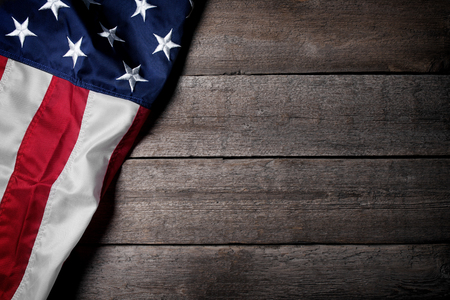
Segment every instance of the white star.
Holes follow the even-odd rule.
[[[172,30],[163,38],[155,34],[154,35],[158,41],[159,44],[155,50],[152,54],[154,54],[160,51],[164,51],[165,54],[169,61],[170,61],[170,49],[177,47],[181,47],[180,45],[176,44],[171,41],[172,34]]]
[[[42,6],[39,10],[42,10],[51,9],[56,18],[57,21],[58,19],[58,12],[60,8],[69,8],[69,6],[64,3],[60,0],[47,0],[47,3]]]
[[[116,34],[117,26],[111,29],[109,29],[105,28],[100,22],[100,27],[101,25],[103,32],[101,33],[97,33],[101,36],[107,38],[112,48],[114,41],[126,42],[125,41],[116,36]]]
[[[136,4],[136,10],[134,14],[130,17],[133,17],[139,14],[143,17],[144,22],[145,22],[146,12],[146,10],[151,8],[155,8],[157,6],[152,5],[147,3],[147,0],[135,0]]]
[[[100,3],[96,2],[93,0],[83,0],[83,1],[89,10],[90,8],[90,4],[98,5],[102,5]]]
[[[123,62],[126,72],[125,74],[115,80],[128,80],[132,93],[134,89],[136,82],[140,81],[141,82],[147,82],[149,81],[145,79],[140,76],[139,73],[141,65],[138,66],[132,69],[124,62]]]
[[[83,37],[81,37],[79,41],[75,44],[67,37],[67,38],[69,45],[69,51],[62,57],[72,57],[73,63],[73,68],[74,68],[76,63],[79,56],[82,56],[87,57],[87,55],[81,51],[80,47],[82,42]]]
[[[12,17],[13,20],[16,28],[14,31],[6,35],[7,36],[18,36],[21,43],[21,47],[23,48],[23,44],[26,36],[38,36],[26,28],[28,27],[28,18],[21,24]]]

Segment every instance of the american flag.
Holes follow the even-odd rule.
[[[122,163],[147,115],[153,102],[163,87],[180,47],[184,23],[192,8],[192,0],[1,0],[0,10],[0,300],[19,299],[46,299],[64,261],[83,233],[98,205],[101,195]]]

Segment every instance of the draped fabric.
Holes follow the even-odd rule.
[[[104,0],[3,0],[0,9],[0,300],[19,299],[46,299],[62,265],[82,235],[97,207],[103,193],[125,158],[150,110],[151,105],[164,85],[180,47],[183,24],[192,7],[189,0],[122,0],[118,1]]]

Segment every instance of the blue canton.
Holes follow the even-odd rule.
[[[169,73],[180,47],[183,25],[192,8],[192,0],[21,0],[5,0],[0,8],[0,54],[40,69],[67,80],[83,88],[127,99],[149,108],[162,88]]]

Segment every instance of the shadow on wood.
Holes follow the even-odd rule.
[[[185,32],[182,43],[183,47],[178,56],[171,73],[162,91],[154,103],[152,108],[152,112],[136,141],[135,145],[146,135],[150,132],[152,127],[156,120],[163,111],[171,98],[175,90],[183,70],[191,41],[199,22],[207,0],[195,1],[195,8],[186,23]],[[99,248],[93,247],[83,247],[77,246],[66,261],[50,294],[48,299],[77,299],[78,292],[84,275],[88,272],[88,266]],[[115,208],[115,189],[118,176],[120,169],[105,195],[101,201],[97,210],[91,222],[80,242],[81,245],[88,235],[88,241],[95,244],[99,244],[113,218]],[[0,0],[0,3],[4,0]]]

